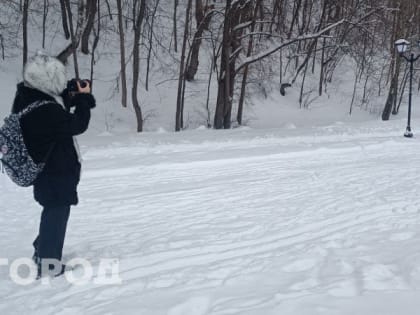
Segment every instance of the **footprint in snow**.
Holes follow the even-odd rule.
[[[312,289],[317,287],[318,285],[319,287],[319,283],[316,279],[312,278],[310,278],[303,281],[295,283],[291,286],[290,287],[289,289],[295,291],[300,291]]]
[[[287,265],[282,268],[284,272],[299,272],[306,271],[313,268],[317,263],[318,262],[314,259],[302,259]]]
[[[391,235],[389,239],[392,241],[403,241],[408,240],[413,238],[415,234],[414,232],[402,232],[400,233],[396,233],[392,235]]]
[[[400,274],[402,273],[396,266],[392,265],[373,264],[369,266],[364,267],[363,273],[364,279],[364,285],[365,289],[376,291],[389,290],[398,290],[407,289],[407,285]]]
[[[194,297],[189,299],[184,302],[173,307],[169,310],[167,314],[170,315],[204,315],[208,313],[210,305],[210,299],[207,297],[202,296],[204,297]]]
[[[345,280],[341,282],[337,283],[333,285],[328,289],[328,293],[332,296],[337,297],[351,297],[356,296],[360,294],[357,288],[352,279],[348,279],[350,280]]]

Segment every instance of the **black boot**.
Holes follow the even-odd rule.
[[[42,261],[43,260],[39,258],[39,263],[37,263],[37,276],[36,278],[37,280],[45,276],[56,277],[58,277],[62,275],[66,272],[66,265],[60,263],[59,269],[58,271],[56,270],[54,265],[49,264],[48,266],[48,270],[47,268],[43,268]]]
[[[37,250],[35,250],[33,255],[32,258],[33,262],[37,265],[40,264],[41,260],[41,258],[40,258],[38,253]]]
[[[40,259],[38,247],[38,242],[39,236],[37,236],[33,243],[34,251],[34,255],[33,253],[32,259],[37,266],[40,263]]]

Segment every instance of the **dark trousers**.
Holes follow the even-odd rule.
[[[59,207],[44,207],[41,217],[39,232],[39,234],[33,243],[36,255],[41,259],[45,258],[61,260],[67,224],[70,212],[70,206],[61,206]]]

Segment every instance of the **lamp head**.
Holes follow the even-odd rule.
[[[404,39],[400,39],[395,42],[395,44],[396,48],[399,53],[402,54],[406,52],[410,44],[411,43]]]

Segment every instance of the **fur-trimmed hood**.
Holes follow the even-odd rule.
[[[53,97],[59,96],[65,88],[67,83],[65,66],[57,59],[40,52],[38,52],[35,56],[30,59],[26,64],[23,71],[23,77],[25,85],[43,92]]]

